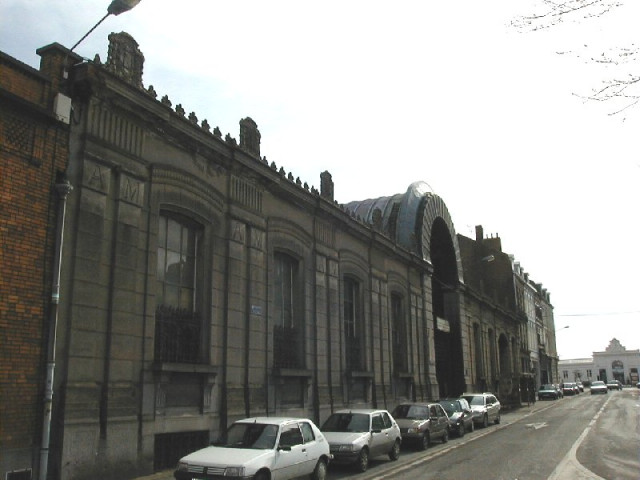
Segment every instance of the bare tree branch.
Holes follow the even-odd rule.
[[[622,3],[616,0],[570,0],[563,2],[557,2],[549,0],[542,0],[542,5],[540,13],[536,13],[515,18],[511,23],[512,26],[522,31],[533,31],[550,28],[564,21],[572,21],[577,22],[587,19],[600,17],[613,9],[622,5]]]
[[[603,66],[610,79],[603,81],[600,87],[593,88],[591,93],[585,95],[573,93],[574,95],[587,101],[609,102],[621,105],[608,115],[617,115],[640,103],[640,75],[627,73],[627,77],[607,71],[613,68],[618,70],[623,69],[627,71],[638,71],[640,59],[640,49],[633,43],[630,47],[614,47],[597,55],[588,54],[588,45],[584,45],[585,53],[579,53],[572,51],[557,51],[557,55],[570,55],[581,59],[585,62]],[[550,0],[542,0],[538,13],[517,17],[510,24],[524,34],[554,27],[564,22],[572,22],[579,23],[586,20],[599,18],[624,4],[619,0],[568,0],[564,2],[558,2]]]

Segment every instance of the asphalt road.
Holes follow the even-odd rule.
[[[627,389],[606,395],[590,395],[588,391],[575,397],[569,397],[556,401],[539,402],[527,415],[505,414],[501,425],[477,430],[461,439],[453,439],[448,444],[436,446],[425,453],[406,450],[396,463],[384,459],[373,462],[368,472],[360,475],[341,467],[330,468],[329,479],[353,478],[359,480],[405,479],[420,480],[436,479],[441,480],[583,480],[640,480],[640,389]]]
[[[351,479],[358,480],[430,480],[640,480],[640,389],[629,388],[604,395],[590,395],[589,391],[574,397],[569,397],[556,401],[544,401],[503,414],[501,425],[491,425],[485,429],[479,428],[461,438],[453,438],[446,444],[437,443],[423,453],[405,447],[398,461],[393,462],[384,457],[373,459],[367,472],[359,473],[345,466],[330,465],[327,480]],[[172,472],[160,472],[137,480],[173,480]]]

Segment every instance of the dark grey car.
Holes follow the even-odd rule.
[[[463,398],[442,399],[438,402],[445,410],[449,417],[449,425],[450,433],[455,433],[458,437],[462,437],[467,432],[473,432],[474,428],[473,415],[470,407],[466,399]]]

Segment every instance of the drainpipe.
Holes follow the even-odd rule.
[[[60,283],[61,261],[63,246],[63,231],[66,209],[67,197],[74,188],[64,174],[58,177],[55,189],[59,198],[56,230],[52,287],[47,350],[47,371],[43,410],[43,422],[40,458],[39,480],[46,480],[48,472],[48,465],[53,399],[53,389],[55,365],[58,308],[60,293]]]

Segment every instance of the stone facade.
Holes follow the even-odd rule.
[[[45,70],[72,100],[68,163],[64,171],[74,190],[67,203],[59,297],[51,452],[48,467],[52,478],[125,478],[174,466],[179,457],[215,439],[235,419],[258,415],[306,416],[320,424],[333,410],[344,407],[393,407],[402,400],[432,400],[473,390],[494,390],[505,404],[517,399],[521,365],[523,318],[516,303],[511,260],[501,250],[499,239],[467,238],[457,234],[445,203],[422,182],[411,184],[404,193],[341,205],[335,200],[332,174],[322,171],[320,192],[261,156],[259,125],[249,117],[239,120],[239,141],[164,97],[159,100],[153,86],[142,86],[143,56],[133,38],[123,33],[110,35],[109,57],[104,65],[98,59],[73,66],[66,81],[60,75],[71,52],[56,43],[39,50]],[[488,255],[497,261],[478,267]],[[52,218],[41,220],[50,228]]]

